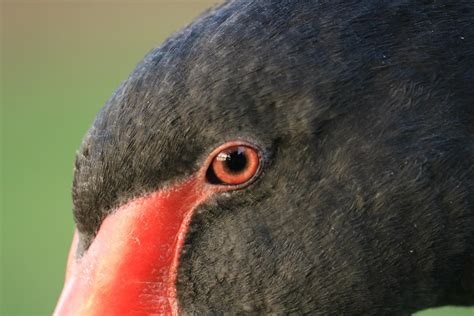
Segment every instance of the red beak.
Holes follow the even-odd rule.
[[[212,190],[201,184],[197,177],[191,177],[187,181],[164,191],[159,191],[132,201],[118,209],[104,220],[93,242],[85,254],[80,258],[76,258],[77,238],[76,233],[70,252],[66,280],[63,291],[54,312],[56,316],[69,315],[122,315],[126,314],[141,315],[157,314],[178,315],[178,306],[175,286],[180,253],[193,211],[196,207],[212,194]]]

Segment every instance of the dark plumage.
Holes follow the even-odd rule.
[[[177,291],[181,313],[238,312],[288,312],[320,314],[405,315],[427,307],[449,304],[474,305],[474,87],[474,47],[473,2],[465,0],[439,1],[241,1],[230,1],[204,14],[188,27],[171,37],[160,47],[151,51],[100,111],[77,156],[73,190],[74,214],[80,234],[80,254],[87,249],[105,216],[130,199],[164,187],[195,172],[213,149],[228,140],[248,140],[264,149],[268,159],[261,177],[245,189],[222,193],[201,205],[193,216],[178,270]]]

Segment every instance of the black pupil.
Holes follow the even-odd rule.
[[[232,173],[238,173],[243,171],[247,165],[247,158],[243,149],[238,149],[231,152],[227,153],[225,160],[225,165],[227,170]]]

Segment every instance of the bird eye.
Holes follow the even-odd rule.
[[[218,149],[216,155],[213,157],[206,174],[207,180],[212,184],[235,185],[241,185],[246,183],[253,179],[259,170],[260,162],[261,159],[259,151],[255,148],[247,144],[231,144],[225,145]]]

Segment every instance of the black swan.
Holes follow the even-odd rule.
[[[229,1],[209,11],[149,53],[103,107],[84,140],[76,160],[73,188],[74,216],[78,228],[70,253],[67,280],[54,315],[114,315],[260,313],[334,315],[406,315],[421,309],[448,304],[474,305],[474,2],[465,0],[373,1],[295,1]]]

